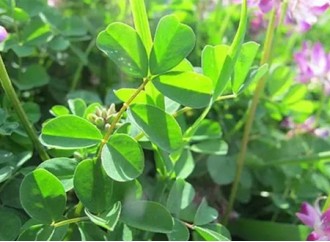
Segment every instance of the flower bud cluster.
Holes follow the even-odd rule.
[[[109,128],[117,113],[116,109],[115,108],[115,104],[112,103],[108,109],[101,107],[97,107],[96,111],[95,112],[88,115],[88,120],[97,126],[100,130],[104,130]]]

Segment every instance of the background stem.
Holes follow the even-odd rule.
[[[229,199],[228,207],[226,210],[224,218],[224,224],[227,224],[230,215],[236,198],[239,183],[241,176],[242,170],[243,172],[244,163],[247,151],[247,147],[249,140],[249,138],[251,131],[257,107],[260,97],[264,89],[267,77],[264,77],[258,82],[252,101],[244,129],[240,152],[238,156],[237,163],[237,168],[234,180]],[[260,63],[262,65],[270,61],[271,49],[272,49],[275,29],[276,9],[274,8],[271,15],[271,19],[268,26],[267,30],[266,39],[264,45],[263,54]]]

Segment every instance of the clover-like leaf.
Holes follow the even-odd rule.
[[[146,50],[140,37],[136,30],[129,26],[122,23],[116,22],[111,24],[103,31],[98,35],[97,40],[97,45],[99,49],[106,53],[111,60],[115,62],[120,69],[126,73],[134,77],[142,78],[147,76],[148,72],[148,58]]]
[[[174,15],[170,15],[162,18],[159,22],[156,31],[154,40],[154,44],[151,51],[150,58],[150,70],[152,74],[160,74],[168,71],[179,64],[192,50],[195,44],[195,37],[194,33],[190,27],[179,22],[179,21]]]
[[[175,101],[183,105],[195,108],[199,108],[206,107],[210,102],[212,96],[213,88],[212,80],[206,76],[193,72],[168,72],[168,73],[158,76],[152,81],[156,87],[161,93]]]

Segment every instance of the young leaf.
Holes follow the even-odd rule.
[[[229,239],[221,234],[217,232],[210,229],[197,226],[196,225],[195,230],[205,241],[229,241]]]
[[[88,209],[85,208],[85,212],[86,214],[93,223],[104,228],[108,230],[113,231],[116,226],[117,222],[118,222],[121,211],[121,202],[118,202],[114,204],[114,206],[108,211],[106,211],[99,215],[95,215],[89,212]]]
[[[45,123],[42,129],[41,140],[44,145],[56,148],[67,149],[76,149],[90,147],[100,143],[103,137],[100,131],[92,124],[85,119],[72,115],[63,115],[50,120]]]
[[[57,116],[67,115],[70,114],[70,113],[69,109],[64,106],[60,105],[56,105],[54,106],[50,109],[50,113],[54,116],[56,117]]]
[[[143,173],[144,166],[144,157],[143,152],[138,142],[129,136],[125,134],[115,134],[110,137],[107,145],[104,146],[101,155],[102,165],[107,175],[116,181],[124,182],[125,181],[130,181],[136,178]]]
[[[251,84],[260,80],[268,71],[268,64],[264,64],[258,68],[251,68],[249,72],[247,77],[243,83],[239,88],[237,92],[237,96],[238,95],[245,91],[249,86]]]
[[[213,208],[208,206],[207,202],[205,198],[203,198],[202,201],[199,206],[195,215],[194,222],[194,224],[200,226],[200,225],[204,225],[210,223],[216,219],[217,219],[218,215],[218,211]]]
[[[180,210],[184,209],[189,206],[189,205],[193,200],[195,193],[194,189],[191,184],[190,184],[182,179],[177,179],[173,185],[170,191],[167,202],[167,207],[171,213],[175,214],[176,216],[179,214]]]
[[[223,92],[227,85],[231,75],[232,71],[232,60],[228,54],[229,46],[225,45],[209,46],[209,45],[204,48],[202,55],[202,64],[203,74],[210,78],[213,82],[214,93],[213,95],[215,99]]]
[[[159,22],[156,31],[154,40],[154,44],[151,51],[150,58],[150,69],[151,73],[155,75],[163,73],[168,71],[179,64],[192,50],[195,44],[195,37],[194,33],[190,27],[186,25],[180,23],[178,19],[174,15],[170,15],[162,18]]]
[[[130,75],[134,77],[142,78],[147,76],[148,72],[148,58],[146,50],[138,33],[131,27],[125,24],[116,22],[111,24],[103,31],[98,35],[97,40],[97,44],[98,48],[107,54],[111,60],[115,62],[121,70]]]
[[[100,162],[96,162],[92,160],[84,160],[78,165],[74,174],[74,186],[75,192],[77,196],[84,206],[90,211],[95,214],[103,212],[113,206],[112,200],[113,182],[105,173],[101,166]]]
[[[205,107],[209,105],[213,90],[212,80],[206,76],[193,72],[170,72],[156,77],[153,81],[154,84],[157,89],[166,96],[183,105],[195,108],[200,108]]]
[[[77,99],[69,99],[68,102],[69,107],[72,113],[72,114],[76,115],[80,117],[83,117],[85,111],[87,107],[85,102],[84,100],[80,98],[75,98]]]
[[[121,221],[129,226],[139,229],[152,232],[159,233],[170,233],[173,228],[173,219],[167,209],[160,204],[155,202],[145,201],[137,201],[133,202],[129,202],[123,205],[122,213],[120,219]]]
[[[236,169],[236,162],[232,158],[228,157],[213,155],[208,158],[207,162],[207,166],[209,173],[211,177],[214,182],[220,185],[224,185],[229,184],[234,180]]]
[[[178,219],[174,219],[174,226],[172,232],[167,234],[169,241],[188,241],[190,236],[188,228],[179,220]]]
[[[211,139],[213,140],[208,140],[202,141],[198,143],[194,144],[190,147],[191,151],[198,153],[214,155],[223,155],[227,154],[228,150],[228,144],[224,141],[220,139]]]
[[[10,241],[15,240],[19,233],[21,226],[21,221],[20,219],[15,213],[8,209],[0,208],[0,241]]]
[[[138,104],[134,104],[129,107],[128,113],[132,119],[141,130],[148,136],[150,140],[156,144],[162,149],[170,153],[180,148],[182,144],[182,132],[180,127],[177,122],[173,117],[162,110],[156,107],[149,105]]]
[[[255,42],[251,41],[243,44],[237,60],[235,65],[234,74],[234,78],[232,78],[232,91],[237,94],[241,86],[244,82],[247,76],[259,49],[260,45]]]
[[[78,162],[72,159],[62,157],[60,158],[55,158],[47,160],[42,163],[37,167],[39,168],[43,168],[50,172],[58,178],[62,183],[65,189],[65,191],[70,191],[73,187],[73,176],[75,169],[78,164]]]
[[[66,194],[63,186],[61,182],[52,174],[46,170],[41,168],[39,168],[25,176],[22,182],[20,189],[20,197],[21,203],[25,211],[33,218],[40,221],[45,224],[49,224],[62,218],[63,213],[65,209],[66,203]]]

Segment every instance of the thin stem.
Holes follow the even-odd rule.
[[[224,224],[227,224],[231,212],[236,198],[239,183],[243,169],[247,150],[247,146],[249,141],[249,138],[257,107],[260,97],[264,89],[266,81],[266,78],[262,78],[258,83],[253,97],[250,109],[244,129],[243,137],[241,145],[241,149],[237,161],[237,168],[236,172],[235,177],[231,191],[228,204],[224,218]],[[263,54],[261,59],[260,66],[268,62],[269,62],[272,48],[275,29],[276,9],[274,8],[272,12],[271,19],[268,26],[264,47]]]
[[[87,64],[82,61],[81,60],[75,72],[73,80],[71,84],[71,86],[70,90],[73,91],[77,88],[82,71],[83,67]],[[85,57],[87,58],[95,44],[95,38],[93,38],[93,39],[89,44],[85,52]]]
[[[145,5],[144,0],[130,0],[131,9],[134,21],[135,28],[139,34],[144,44],[148,54],[149,53],[150,53],[152,46],[152,38],[149,25],[148,18]]]
[[[127,109],[132,102],[145,87],[149,82],[150,80],[149,78],[145,78],[143,82],[133,94],[123,105],[116,115],[116,116],[112,122],[105,135],[101,143],[99,148],[98,155],[96,156],[100,157],[103,147],[108,141],[116,126],[116,125],[120,120],[123,114]]]
[[[75,223],[76,223],[84,221],[88,221],[90,219],[86,216],[84,217],[79,217],[65,220],[55,223],[52,224],[53,227],[59,227],[70,224]]]
[[[12,85],[12,83],[9,77],[2,58],[0,54],[0,81],[3,88],[8,98],[12,104],[24,128],[39,154],[40,157],[43,161],[49,159],[49,157],[46,151],[40,142],[37,133],[35,129],[28,119],[27,115],[22,107],[18,98]]]

